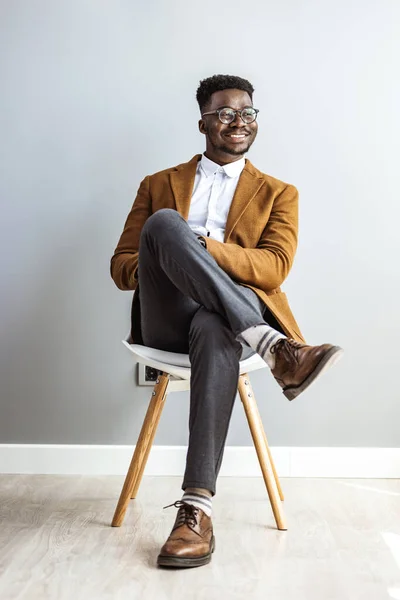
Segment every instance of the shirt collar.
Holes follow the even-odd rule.
[[[238,160],[228,164],[221,166],[214,162],[209,159],[203,154],[199,163],[200,167],[207,178],[211,175],[213,175],[221,168],[227,176],[231,178],[238,177],[241,173],[245,165],[245,159],[244,157]]]

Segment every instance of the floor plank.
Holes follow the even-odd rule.
[[[97,477],[37,475],[0,475],[0,599],[5,600],[122,600],[129,598],[168,600],[183,598],[187,600],[242,600],[245,596],[257,600],[400,600],[400,480],[332,479],[282,479],[289,530],[285,532],[276,529],[262,478],[219,478],[213,504],[213,521],[216,539],[216,550],[210,564],[199,568],[183,570],[157,569],[156,560],[160,548],[169,534],[176,515],[176,508],[162,508],[181,498],[181,479],[176,477],[144,477],[137,499],[131,502],[122,527],[113,529],[110,524],[123,481],[119,476]]]

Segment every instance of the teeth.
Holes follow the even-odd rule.
[[[238,135],[232,134],[231,134],[230,137],[239,138],[243,138],[246,136],[243,134]]]

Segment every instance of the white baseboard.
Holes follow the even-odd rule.
[[[127,471],[135,446],[94,445],[30,444],[0,444],[0,473],[49,474],[118,475],[124,475]],[[400,448],[308,447],[270,447],[279,477],[370,478],[400,478]],[[187,448],[183,446],[152,446],[144,475],[159,476],[183,476],[185,465]],[[262,476],[254,447],[226,446],[219,476]]]

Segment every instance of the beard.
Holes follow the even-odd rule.
[[[223,144],[219,144],[215,143],[210,139],[211,144],[214,150],[218,150],[218,151],[235,156],[244,154],[248,152],[254,140],[252,140],[248,143],[246,147],[242,149],[231,147],[226,146]]]

